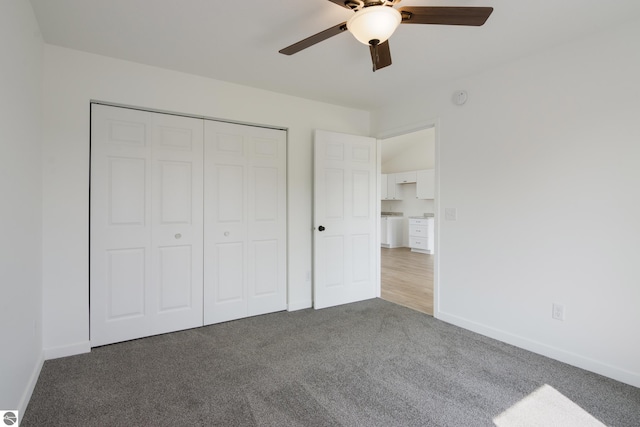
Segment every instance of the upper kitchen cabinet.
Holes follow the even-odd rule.
[[[381,174],[381,200],[402,200],[400,189],[399,191],[396,181],[395,174]]]
[[[416,192],[416,199],[435,199],[435,169],[428,169],[424,170],[417,171]]]
[[[396,184],[401,184],[416,183],[417,179],[417,172],[415,171],[411,171],[407,172],[395,173],[395,180]]]

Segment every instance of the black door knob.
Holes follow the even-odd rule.
[[[321,226],[318,227],[318,230],[321,232],[325,230],[325,227],[321,225]]]

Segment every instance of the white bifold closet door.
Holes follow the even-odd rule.
[[[203,120],[92,104],[91,150],[90,309],[91,345],[95,346],[194,327],[203,325]]]
[[[209,324],[286,309],[286,131],[211,121],[205,121],[205,218],[204,323]]]

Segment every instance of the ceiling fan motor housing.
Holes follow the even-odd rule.
[[[396,9],[382,5],[374,5],[357,11],[347,22],[347,27],[357,40],[364,44],[373,46],[385,42],[391,36],[402,20],[401,14]]]
[[[360,10],[367,7],[381,5],[392,6],[400,2],[402,0],[345,0],[344,3],[346,7],[351,9],[355,11]]]

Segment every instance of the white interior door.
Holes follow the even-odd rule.
[[[314,308],[323,308],[373,298],[377,292],[377,234],[376,195],[377,160],[376,153],[377,141],[373,138],[316,130],[314,141]]]
[[[212,121],[205,121],[205,237],[204,324],[211,324],[286,309],[286,131]]]
[[[203,205],[202,199],[203,165],[203,120],[93,104],[92,108],[91,153],[90,307],[91,329],[91,346],[97,346],[202,325]]]

